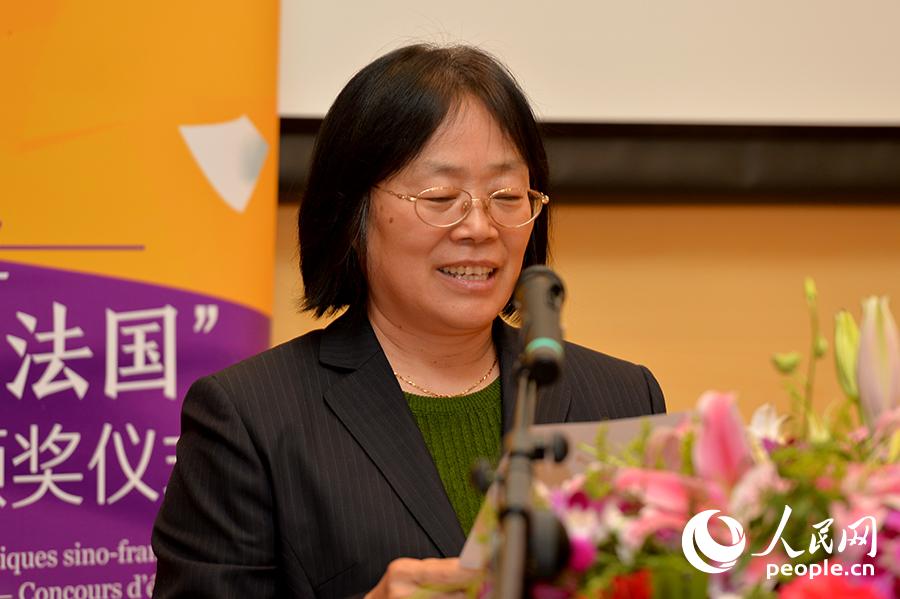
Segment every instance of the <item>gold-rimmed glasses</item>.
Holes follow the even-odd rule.
[[[471,193],[455,187],[441,186],[428,188],[414,195],[400,193],[377,186],[375,187],[398,198],[413,202],[415,213],[427,225],[443,228],[453,227],[463,221],[472,210],[476,202],[482,202],[486,212],[493,222],[504,228],[518,228],[533,222],[540,213],[543,205],[549,203],[549,196],[533,189],[505,188],[493,192],[486,198],[474,198]]]

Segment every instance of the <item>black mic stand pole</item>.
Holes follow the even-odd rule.
[[[556,463],[565,460],[567,449],[564,436],[556,435],[550,443],[531,434],[539,387],[554,382],[561,372],[563,352],[559,322],[559,312],[564,295],[563,284],[557,275],[544,266],[535,265],[523,270],[514,295],[517,309],[521,308],[526,315],[522,330],[524,348],[517,367],[518,385],[513,425],[506,438],[507,459],[505,471],[498,477],[500,540],[498,560],[496,565],[497,583],[495,597],[499,599],[522,599],[528,581],[557,575],[567,562],[569,545],[564,528],[551,513],[532,509],[531,498],[534,461],[542,459],[550,446]]]
[[[509,457],[506,472],[502,479],[500,498],[501,511],[500,516],[501,543],[499,555],[498,580],[496,598],[501,599],[519,599],[523,597],[528,534],[528,520],[531,501],[532,475],[532,458],[535,452],[535,442],[528,430],[533,422],[537,391],[537,383],[531,379],[529,370],[522,366],[519,375],[519,381],[514,421],[508,440]]]
[[[522,599],[526,590],[525,584],[530,576],[546,578],[557,575],[568,561],[568,540],[563,526],[552,513],[533,510],[531,504],[533,462],[543,458],[548,445],[546,440],[533,436],[530,432],[534,419],[539,384],[528,368],[520,365],[514,424],[507,438],[509,454],[505,474],[499,477],[500,512],[499,516],[501,537],[497,570],[497,587],[494,597],[498,599]],[[567,451],[567,445],[564,436],[555,435],[549,444],[553,458],[558,463],[564,461]]]

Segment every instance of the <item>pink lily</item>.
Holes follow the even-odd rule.
[[[667,470],[678,471],[681,467],[681,448],[683,439],[690,428],[690,422],[688,418],[676,427],[656,427],[651,433],[646,444],[644,459],[644,465],[650,468],[662,467]]]
[[[689,518],[684,515],[650,506],[644,506],[636,518],[629,520],[623,528],[620,541],[634,550],[640,548],[648,537],[668,532],[668,540],[673,550],[677,544],[673,543],[674,538],[680,543],[680,536]],[[666,539],[662,537],[661,541]]]
[[[700,498],[704,495],[703,490],[699,488],[698,481],[673,472],[632,468],[621,468],[614,479],[614,488],[616,492],[633,494],[640,498],[642,502],[682,516],[685,522],[691,516],[692,502],[695,498]]]
[[[753,464],[750,446],[745,435],[745,429],[736,406],[735,394],[710,391],[702,395],[699,401],[699,413],[701,421],[693,448],[693,461],[696,472],[703,478],[722,482],[729,487],[733,486]]]

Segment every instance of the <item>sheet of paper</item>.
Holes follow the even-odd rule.
[[[535,464],[534,478],[549,487],[558,486],[567,479],[585,470],[592,460],[591,454],[583,449],[582,445],[594,446],[599,427],[605,427],[607,447],[611,453],[619,453],[640,434],[646,424],[654,428],[661,426],[674,427],[690,416],[687,412],[595,422],[546,424],[536,425],[531,429],[534,434],[548,437],[555,433],[561,433],[568,439],[569,451],[566,460],[559,465],[547,460]],[[460,562],[463,567],[477,569],[485,567],[491,552],[483,539],[491,534],[493,525],[487,515],[490,506],[496,503],[497,485],[493,484],[489,490],[460,556]]]

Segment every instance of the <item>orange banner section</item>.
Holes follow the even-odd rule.
[[[11,4],[0,10],[0,74],[4,90],[0,105],[0,258],[23,264],[61,268],[159,284],[207,294],[248,306],[264,314],[271,314],[276,196],[278,124],[276,90],[278,23],[278,2],[196,2],[152,5],[108,1],[85,4],[73,1]]]

